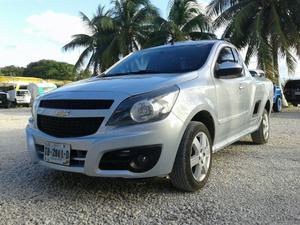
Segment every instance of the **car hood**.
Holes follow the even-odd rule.
[[[136,75],[125,76],[107,77],[97,77],[84,80],[67,85],[63,87],[59,88],[52,92],[94,92],[117,92],[129,95],[134,95],[147,92],[158,89],[174,85],[188,80],[195,79],[197,76],[197,72],[189,72],[191,73],[179,74],[174,74]]]

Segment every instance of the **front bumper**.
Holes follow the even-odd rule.
[[[164,120],[156,122],[118,128],[105,127],[94,135],[77,138],[55,138],[44,133],[37,129],[32,128],[34,124],[29,124],[26,129],[27,141],[27,146],[33,161],[50,168],[64,171],[82,173],[91,176],[112,177],[135,178],[141,178],[159,176],[165,176],[171,172],[179,145],[185,129],[183,122],[172,113]],[[162,145],[162,150],[159,160],[153,168],[143,173],[136,173],[125,170],[99,170],[99,163],[104,153],[120,149],[144,146],[148,146],[149,145]],[[64,166],[45,162],[38,154],[37,146],[43,146],[47,142],[62,143],[71,145],[71,149],[83,151],[86,151],[86,154],[83,165],[68,166]]]
[[[19,104],[29,104],[30,102],[30,98],[16,98],[16,103]]]

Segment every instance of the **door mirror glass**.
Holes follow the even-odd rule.
[[[243,68],[239,63],[233,62],[223,62],[219,64],[218,63],[216,67],[216,71],[215,73],[216,77],[221,78],[234,78],[242,76]]]

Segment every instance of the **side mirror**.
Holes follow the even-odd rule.
[[[243,67],[239,64],[235,62],[230,62],[226,61],[228,62],[223,62],[217,65],[217,67],[215,73],[216,77],[220,78],[224,77],[225,78],[230,76],[231,77],[240,77],[242,73],[243,69]]]

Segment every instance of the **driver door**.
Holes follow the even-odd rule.
[[[239,133],[241,130],[243,118],[241,97],[240,84],[244,79],[241,73],[240,77],[236,75],[231,75],[224,77],[220,77],[214,76],[215,87],[217,96],[217,107],[218,121],[220,128],[220,132],[219,136],[221,140],[229,138]],[[232,47],[227,46],[222,48],[219,52],[215,66],[215,72],[220,64],[228,62],[236,62]]]

